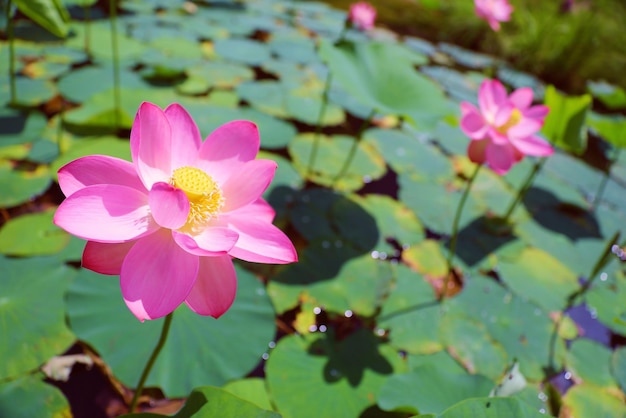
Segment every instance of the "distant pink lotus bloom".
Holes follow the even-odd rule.
[[[475,6],[475,12],[478,17],[487,21],[491,28],[495,31],[500,31],[500,22],[509,21],[513,8],[509,3],[508,0],[474,0]]]
[[[350,7],[348,18],[351,23],[356,27],[362,30],[367,31],[373,29],[377,13],[376,9],[368,3],[364,2],[356,2],[358,3],[353,3]]]
[[[232,256],[251,262],[283,264],[297,261],[297,254],[289,238],[271,223],[276,213],[261,197],[273,178],[277,165],[273,160],[255,160],[261,141],[256,125],[248,121],[234,121],[220,126],[203,141],[195,122],[182,106],[173,104],[163,110],[153,104],[145,102],[139,108],[129,137],[133,163],[105,155],[86,156],[73,161],[61,168],[58,173],[60,187],[67,197],[55,214],[54,223],[70,233],[88,241],[83,254],[83,266],[99,273],[120,276],[121,292],[128,307],[140,321],[166,316],[184,302],[196,313],[217,318],[227,311],[234,301],[237,285]]]
[[[549,107],[542,105],[532,106],[533,94],[531,88],[521,88],[508,95],[503,85],[498,80],[486,80],[481,83],[478,96],[479,108],[467,102],[461,103],[462,118],[460,125],[462,130],[471,140],[468,150],[468,157],[475,163],[486,163],[492,170],[501,175],[509,171],[513,164],[520,161],[525,155],[536,156],[548,156],[554,152],[552,146],[546,141],[535,134],[540,130],[549,111]]]

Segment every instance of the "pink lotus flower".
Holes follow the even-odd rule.
[[[377,13],[376,9],[368,3],[364,2],[358,2],[352,4],[349,11],[348,20],[356,27],[360,29],[365,31],[373,29]]]
[[[500,22],[509,21],[513,8],[509,3],[508,0],[474,0],[475,6],[475,12],[478,17],[487,21],[492,29],[495,31],[500,31]]]
[[[535,135],[542,127],[549,108],[543,105],[531,106],[534,92],[529,88],[521,88],[516,90],[509,96],[501,83],[496,80],[484,80],[481,85],[478,93],[479,109],[467,102],[461,103],[462,118],[460,125],[462,130],[471,140],[468,150],[468,155],[472,162],[483,164],[485,161],[492,170],[501,175],[509,171],[513,164],[520,161],[525,155],[538,156],[547,156],[553,154],[553,149],[549,143],[540,137]]]
[[[121,291],[127,306],[140,321],[166,316],[184,302],[196,313],[217,318],[227,311],[236,296],[236,277],[232,256],[251,262],[283,264],[297,261],[297,254],[288,237],[272,224],[275,212],[261,197],[273,178],[277,165],[272,160],[254,160],[261,145],[256,125],[248,121],[234,121],[223,125],[210,134],[203,143],[195,122],[182,106],[173,104],[163,110],[151,103],[143,103],[139,108],[132,127],[130,142],[133,163],[109,156],[95,155],[80,158],[59,169],[59,184],[67,199],[59,206],[53,222],[70,233],[88,241],[83,254],[83,266],[99,273],[120,276]]]

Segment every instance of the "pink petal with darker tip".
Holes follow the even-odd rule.
[[[134,162],[138,172],[146,188],[150,190],[155,182],[167,182],[172,172],[171,162],[172,144],[172,131],[168,120],[164,112],[157,106],[148,102],[141,103],[141,105],[136,117],[139,118],[138,124],[139,128],[138,133],[135,137],[140,137],[138,139],[131,136],[131,140],[138,143],[130,146],[137,148],[134,157]]]
[[[92,185],[101,184],[111,184],[124,185],[145,192],[146,190],[138,176],[133,164],[127,161],[118,158],[102,155],[92,155],[79,158],[65,165],[59,169],[58,174],[59,184],[65,196],[69,196],[78,190]]]
[[[246,162],[250,161],[255,159],[260,147],[260,140],[258,128],[255,124],[249,121],[239,120],[230,122],[220,126],[209,135],[200,147],[199,158],[196,166],[209,174],[220,185],[224,183],[232,174],[240,170]]]
[[[462,103],[461,106],[463,116],[462,116],[460,124],[461,129],[466,135],[472,139],[483,139],[487,133],[489,126],[485,122],[484,118],[474,106],[468,103]]]
[[[98,184],[78,190],[61,203],[54,216],[54,223],[71,234],[83,239],[101,242],[122,242],[132,240],[156,231],[159,227],[151,216],[148,204],[148,195],[128,186]]]
[[[121,243],[101,243],[92,241],[88,241],[85,247],[82,258],[82,267],[86,268],[101,274],[112,275],[119,275],[121,271],[121,267],[124,259],[129,251],[136,241],[132,241]]]
[[[517,89],[509,96],[509,100],[513,103],[515,107],[521,110],[528,108],[532,104],[533,96],[533,89],[527,87]]]
[[[234,246],[228,253],[233,256],[251,262],[282,264],[296,262],[298,258],[295,248],[289,239],[282,231],[272,224],[249,216],[234,216],[230,215],[226,220],[231,228],[238,232],[239,238]]]
[[[504,105],[507,100],[507,93],[503,85],[497,80],[489,80],[489,79],[482,82],[478,94],[479,107],[482,114],[488,119],[493,119],[501,106]]]
[[[191,291],[185,301],[189,308],[197,314],[218,318],[226,312],[231,306],[236,296],[237,282],[236,274],[231,257],[227,255],[215,257],[201,257],[197,279]]]
[[[485,156],[488,166],[495,172],[500,175],[506,174],[510,169],[515,161],[515,156],[514,149],[510,144],[498,145],[491,143],[487,145],[485,152]]]
[[[188,253],[176,244],[167,230],[161,230],[156,233],[141,239],[130,249],[122,265],[120,277],[121,291],[127,306],[140,321],[162,317],[174,311],[186,298],[193,287],[197,277],[199,266],[199,261],[198,257]]]
[[[554,150],[550,144],[545,140],[540,137],[536,136],[529,136],[524,138],[512,139],[511,142],[514,147],[520,152],[526,155],[542,157],[548,156],[553,154]]]
[[[209,226],[199,233],[191,235],[174,231],[173,236],[178,245],[186,251],[199,256],[214,256],[225,255],[235,244],[239,237],[237,232],[226,227],[220,226]]]
[[[271,182],[277,168],[277,164],[271,160],[254,160],[246,163],[239,168],[222,186],[222,190],[225,200],[223,211],[226,212],[232,211],[254,202],[260,198]]]
[[[171,149],[171,166],[172,170],[186,166],[193,166],[197,159],[202,142],[202,138],[195,122],[186,110],[179,103],[173,103],[166,108],[164,112],[168,120],[171,127],[173,145]]]
[[[480,164],[485,163],[485,149],[487,145],[490,141],[487,139],[482,140],[476,140],[470,141],[467,153],[470,160],[475,163]]]

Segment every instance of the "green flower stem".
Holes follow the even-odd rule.
[[[173,311],[165,317],[160,337],[148,361],[145,366],[137,386],[131,402],[129,408],[130,413],[134,412],[140,395],[143,389],[146,380],[159,354],[167,339],[168,334],[173,315]]]
[[[592,205],[591,209],[593,212],[596,208],[598,203],[602,198],[603,195],[610,176],[610,172],[611,168],[618,159],[622,148],[618,148],[614,153],[614,157],[610,160],[609,165],[609,170],[604,176],[595,194]]]
[[[452,259],[455,253],[458,234],[458,226],[463,208],[469,194],[470,189],[480,170],[482,164],[477,164],[474,171],[468,181],[465,189],[458,206],[457,207],[453,223],[452,232],[447,260],[447,273],[444,279],[440,301],[442,301],[445,297],[449,281],[449,278],[453,271]]]
[[[13,20],[11,17],[11,11],[12,1],[8,0],[6,6],[7,27],[6,27],[9,46],[9,69],[10,91],[10,105],[15,105],[17,98],[17,94],[15,68],[15,56],[14,33],[14,25]]]
[[[543,158],[535,162],[535,163],[529,175],[522,186],[519,190],[516,197],[507,210],[503,218],[503,223],[506,224],[517,206],[526,194],[532,184],[534,179],[545,163],[547,159]]]
[[[333,181],[333,186],[345,175],[355,156],[364,131],[370,126],[373,117],[376,113],[374,109],[373,109],[368,116],[364,121],[360,128],[354,141],[349,151],[348,156],[339,172],[336,176]]]
[[[326,78],[325,84],[322,96],[322,103],[318,117],[311,153],[307,164],[306,177],[311,176],[317,155],[319,146],[319,141],[323,119],[324,118],[328,102],[328,97],[332,81],[332,74],[328,68],[328,74]],[[335,44],[342,42],[349,26],[348,21],[346,21],[339,35]]]
[[[332,74],[329,70],[327,77],[322,97],[322,103],[321,105],[317,123],[311,152],[308,160],[306,176],[309,177],[312,173],[315,162],[317,156],[319,145],[319,141],[321,130],[323,118],[324,118],[328,101],[328,95],[330,88],[332,80]]]
[[[90,54],[90,41],[91,35],[90,37],[91,31],[91,11],[90,13],[91,6],[83,6],[84,18],[85,22],[84,35],[84,50],[88,57]]]
[[[114,116],[114,121],[116,129],[119,129],[120,125],[121,101],[120,72],[117,24],[117,1],[113,0],[109,0],[110,8],[109,12],[110,14],[111,33],[113,60],[113,70],[114,92],[114,105],[115,109]]]
[[[587,281],[576,291],[568,297],[568,308],[571,308],[575,303],[577,299],[585,294],[599,275],[600,271],[608,262],[612,256],[612,247],[616,244],[621,232],[617,231],[605,247],[590,273],[587,277]]]
[[[557,374],[557,368],[555,364],[556,348],[556,342],[559,330],[565,318],[565,313],[575,305],[578,299],[588,291],[595,280],[599,275],[601,269],[609,262],[612,255],[612,248],[617,242],[621,233],[617,231],[609,242],[608,242],[587,278],[587,280],[580,288],[569,295],[566,306],[561,311],[559,318],[556,322],[551,336],[549,350],[549,364],[551,374]]]

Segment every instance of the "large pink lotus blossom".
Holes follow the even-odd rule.
[[[508,0],[474,0],[475,6],[475,12],[478,17],[487,21],[491,28],[495,31],[500,31],[500,22],[509,21],[513,8],[509,3]]]
[[[377,13],[376,9],[368,3],[364,2],[358,2],[351,5],[349,11],[348,20],[356,27],[362,30],[367,31],[373,29]]]
[[[297,261],[297,254],[289,238],[271,223],[276,213],[261,197],[273,178],[277,165],[273,160],[255,160],[261,141],[256,125],[248,121],[234,121],[220,126],[203,141],[195,122],[182,106],[174,103],[164,110],[153,104],[145,102],[139,108],[129,137],[133,163],[105,155],[86,156],[71,162],[60,169],[58,174],[60,187],[67,197],[55,214],[53,222],[70,233],[88,241],[83,254],[83,266],[99,273],[120,276],[121,292],[128,307],[140,321],[166,316],[184,302],[196,313],[217,318],[227,311],[236,296],[236,277],[232,256],[251,262],[283,264]]]
[[[498,80],[484,80],[481,85],[478,93],[479,109],[467,102],[461,103],[462,118],[460,125],[462,130],[471,140],[468,150],[468,156],[475,163],[486,163],[492,170],[501,175],[509,171],[513,164],[520,161],[525,155],[536,156],[547,156],[553,154],[553,149],[549,143],[535,134],[540,130],[549,111],[549,107],[542,105],[532,106],[533,94],[531,88],[521,88],[508,95],[503,85]]]

